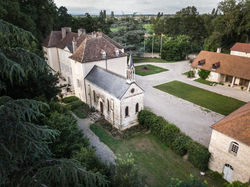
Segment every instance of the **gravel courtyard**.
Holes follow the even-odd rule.
[[[187,78],[183,73],[190,70],[190,64],[186,61],[180,61],[182,62],[170,63],[139,63],[134,65],[151,64],[164,68],[169,69],[169,71],[151,75],[145,76],[140,76],[136,75],[136,80],[139,86],[143,88],[145,92],[144,102],[145,108],[148,108],[158,115],[163,116],[167,120],[175,124],[184,132],[195,140],[208,147],[209,143],[211,134],[211,130],[210,126],[224,117],[223,115],[210,111],[192,103],[185,100],[181,99],[152,87],[154,86],[175,80],[178,80],[186,83],[192,85],[214,92],[227,96],[235,98],[246,102],[250,100],[250,93],[244,92],[243,91],[219,85],[213,86],[206,85],[199,83]]]

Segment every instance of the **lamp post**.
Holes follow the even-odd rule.
[[[152,44],[152,57],[153,59],[153,55],[154,43],[154,39],[155,33],[153,33]]]

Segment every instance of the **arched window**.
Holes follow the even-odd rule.
[[[110,110],[110,106],[108,98],[107,100],[107,110],[109,113]]]
[[[129,110],[128,105],[125,109],[125,117],[128,117],[129,115]]]
[[[93,93],[94,102],[96,102],[96,94],[94,90]]]
[[[137,113],[139,110],[139,103],[137,103],[135,107],[135,112]]]
[[[235,155],[237,155],[238,150],[239,148],[239,144],[236,142],[231,142],[229,151]]]

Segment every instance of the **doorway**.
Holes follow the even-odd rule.
[[[100,111],[103,115],[103,102],[100,101]]]
[[[229,182],[231,182],[233,171],[233,167],[231,165],[227,164],[225,164],[223,171],[223,178]]]

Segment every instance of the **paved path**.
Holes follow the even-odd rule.
[[[73,114],[72,114],[75,118],[77,121],[80,128],[84,131],[84,135],[87,136],[90,142],[90,145],[96,149],[96,153],[97,157],[101,159],[104,163],[110,163],[114,164],[115,162],[115,156],[112,150],[105,144],[99,140],[99,136],[98,138],[89,128],[92,123],[93,123],[89,118],[81,119],[76,116]]]
[[[224,95],[236,98],[245,101],[250,101],[250,93],[245,92],[231,88],[224,87],[220,86],[211,86],[202,84],[191,80],[187,78],[182,73],[186,72],[191,68],[187,61],[181,61],[183,62],[169,63],[150,63],[150,64],[169,69],[169,71],[147,76],[136,76],[136,80],[139,85],[143,88],[145,92],[144,103],[145,107],[151,109],[155,113],[163,117],[170,122],[175,124],[184,132],[195,140],[208,147],[209,143],[211,134],[211,130],[210,126],[224,117],[223,115],[208,110],[197,105],[187,101],[171,95],[167,93],[154,88],[152,87],[154,86],[175,80],[177,80],[202,88]],[[139,63],[135,65],[140,65],[144,63]]]

